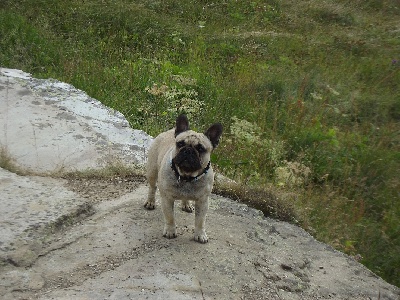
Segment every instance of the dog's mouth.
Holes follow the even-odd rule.
[[[190,174],[195,172],[201,169],[202,168],[201,163],[201,161],[196,151],[196,150],[191,147],[185,147],[181,149],[180,150],[178,154],[177,154],[173,160],[174,164],[182,171],[186,174]]]

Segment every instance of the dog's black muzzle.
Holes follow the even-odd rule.
[[[197,171],[202,168],[200,158],[198,152],[192,147],[187,146],[180,149],[173,161],[181,170],[187,173],[189,173]]]

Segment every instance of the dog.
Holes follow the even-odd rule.
[[[155,209],[155,197],[157,186],[159,190],[161,198],[161,205],[165,221],[163,236],[170,239],[176,237],[176,229],[174,213],[174,204],[175,200],[181,200],[181,207],[183,211],[192,212],[193,208],[190,202],[192,200],[195,204],[195,225],[194,240],[201,243],[208,243],[208,238],[205,229],[205,222],[208,209],[208,200],[212,190],[214,179],[214,175],[210,160],[210,156],[212,152],[218,145],[224,127],[219,123],[213,124],[204,134],[195,132],[189,128],[189,122],[186,115],[181,114],[176,120],[176,127],[157,136],[151,145],[148,154],[148,159],[146,169],[147,180],[149,185],[148,198],[144,205],[146,209],[150,210]]]

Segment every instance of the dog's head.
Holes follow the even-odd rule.
[[[176,153],[173,159],[174,164],[178,167],[180,174],[184,176],[190,176],[194,177],[202,173],[209,163],[211,153],[218,145],[220,136],[221,136],[223,128],[219,122],[214,124],[204,133],[198,133],[189,129],[189,123],[187,118],[185,115],[181,115],[177,118],[175,131]]]

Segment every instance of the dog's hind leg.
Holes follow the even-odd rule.
[[[181,207],[182,211],[189,212],[187,213],[192,213],[194,209],[194,208],[191,204],[189,200],[181,200]]]

